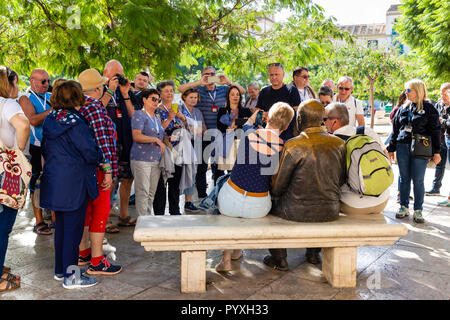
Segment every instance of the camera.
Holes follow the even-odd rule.
[[[126,79],[123,75],[118,74],[114,75],[117,77],[119,85],[123,86],[127,84],[127,80]]]

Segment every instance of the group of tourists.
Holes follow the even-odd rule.
[[[134,226],[137,220],[129,215],[130,194],[134,184],[136,215],[165,215],[167,200],[169,215],[194,214],[212,207],[221,214],[241,218],[262,218],[270,212],[284,219],[306,222],[322,222],[336,220],[340,214],[379,214],[386,206],[393,177],[390,161],[396,158],[400,171],[399,183],[400,205],[397,218],[408,217],[411,181],[414,187],[414,222],[423,224],[424,175],[429,159],[439,165],[431,194],[438,194],[450,145],[450,83],[441,86],[441,99],[435,107],[427,98],[425,84],[418,79],[405,83],[405,100],[400,103],[393,118],[393,130],[387,147],[373,130],[365,126],[363,103],[353,96],[353,79],[344,75],[336,82],[326,78],[316,93],[309,83],[309,70],[303,66],[293,69],[291,83],[284,84],[285,70],[280,63],[268,64],[269,85],[260,89],[258,82],[249,83],[246,89],[210,67],[203,68],[200,80],[175,86],[172,80],[160,81],[155,88],[149,88],[151,76],[144,71],[136,75],[133,83],[126,77],[120,61],[112,60],[106,63],[102,74],[95,69],[83,70],[75,80],[56,79],[52,84],[50,93],[50,79],[46,70],[36,69],[30,73],[30,88],[19,99],[17,86],[18,74],[6,67],[0,67],[0,139],[7,148],[16,147],[29,156],[31,167],[29,189],[35,219],[34,232],[43,236],[54,233],[55,265],[53,277],[68,289],[89,287],[98,284],[98,279],[86,275],[115,275],[122,271],[122,267],[111,263],[103,252],[104,233],[118,232],[120,227]],[[10,207],[3,201],[0,214],[0,292],[20,288],[20,276],[13,274],[4,264],[8,241],[19,207]],[[354,138],[371,152],[381,167],[360,179],[359,172],[354,173],[349,159],[350,141]],[[263,262],[272,269],[287,270],[286,249],[270,249],[270,253]],[[225,250],[216,271],[231,271],[231,261],[242,257],[242,250]],[[429,145],[431,154],[428,158],[411,154],[411,148],[418,136]],[[117,189],[120,202],[120,212],[117,226],[110,221],[111,203]],[[307,262],[320,264],[320,248],[308,248],[306,252]],[[10,185],[16,182],[5,176],[14,170],[5,165],[2,190],[9,196]],[[208,195],[207,173],[209,167],[212,173],[213,191]],[[74,265],[83,267],[81,274],[74,271]],[[175,101],[176,90],[181,94],[181,101]],[[45,221],[45,214],[52,218],[49,226]],[[179,208],[183,194],[184,208]],[[450,198],[440,205],[450,205]]]

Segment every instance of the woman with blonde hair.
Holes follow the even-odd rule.
[[[425,83],[417,78],[406,82],[405,86],[408,102],[399,109],[393,120],[393,133],[389,144],[387,148],[390,158],[394,160],[394,152],[396,152],[398,165],[400,174],[400,208],[395,218],[401,219],[409,215],[409,197],[412,179],[414,187],[414,222],[419,223],[424,223],[424,219],[422,215],[423,204],[425,191],[424,186],[424,178],[428,160],[427,158],[412,155],[410,152],[413,135],[419,135],[431,137],[432,159],[435,164],[439,163],[441,159],[440,154],[440,129],[439,114],[432,104],[427,99],[427,93]]]
[[[18,96],[18,74],[7,67],[0,65],[0,138],[7,147],[11,148],[16,144],[20,150],[24,151],[30,132],[29,121],[25,116],[20,106],[15,100]],[[0,205],[0,269],[1,273],[0,282],[0,292],[13,290],[20,287],[20,277],[10,273],[10,268],[4,266],[5,257],[8,245],[9,236],[14,225],[18,210],[4,205]]]

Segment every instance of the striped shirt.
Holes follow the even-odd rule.
[[[217,115],[219,109],[226,106],[226,100],[229,86],[216,86],[214,90],[210,92],[205,86],[201,86],[197,88],[199,92],[200,96],[200,100],[195,107],[199,109],[202,113],[207,129],[217,128]],[[214,113],[211,106],[217,106],[217,107]]]
[[[100,101],[85,95],[86,102],[85,105],[81,107],[79,111],[88,121],[94,132],[97,143],[102,153],[103,157],[102,162],[111,164],[113,176],[118,176],[118,164],[116,148],[116,135],[114,123]]]

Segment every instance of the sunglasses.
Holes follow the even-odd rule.
[[[202,75],[207,76],[213,76],[217,73],[205,73]]]
[[[351,90],[351,88],[343,87],[338,87],[338,90],[343,90],[347,91]]]
[[[281,63],[272,63],[268,64],[269,69],[271,67],[275,67],[273,66],[277,67],[281,67],[282,66]]]
[[[408,88],[409,89],[404,90],[408,93],[411,93],[412,90]]]
[[[41,81],[41,84],[44,85],[46,83],[50,84],[50,80],[49,79],[45,79]]]
[[[152,97],[151,96],[151,100],[154,102],[159,102],[160,100],[160,98]]]

